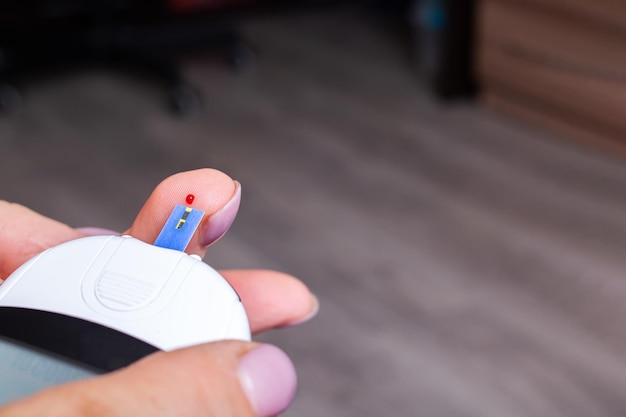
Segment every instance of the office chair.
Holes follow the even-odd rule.
[[[232,14],[223,13],[217,6],[242,5],[246,0],[225,0],[208,2],[199,0],[172,0],[159,2],[143,0],[22,0],[18,1],[4,1],[0,6],[0,112],[8,112],[18,109],[23,101],[20,86],[28,77],[57,69],[79,65],[92,64],[111,66],[147,75],[164,87],[170,107],[178,115],[189,115],[197,109],[200,103],[200,94],[183,78],[175,58],[182,53],[203,51],[222,54],[233,69],[240,70],[255,64],[255,54],[237,32]]]

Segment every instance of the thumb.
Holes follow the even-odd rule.
[[[288,407],[295,393],[296,377],[294,367],[286,354],[274,346],[235,341],[225,341],[201,345],[170,352],[158,352],[122,370],[99,377],[56,387],[10,405],[0,411],[0,417],[8,417],[45,415],[49,417],[83,416],[96,417],[119,417],[148,415],[154,417],[181,416],[216,417],[269,417],[281,413]]]

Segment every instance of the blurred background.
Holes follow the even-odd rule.
[[[73,225],[126,229],[156,183],[172,173],[206,166],[221,169],[244,184],[241,212],[230,233],[209,251],[206,261],[217,267],[261,267],[281,270],[301,277],[321,299],[319,317],[300,327],[269,332],[260,339],[280,345],[291,355],[299,370],[300,390],[287,416],[544,416],[624,416],[626,412],[626,168],[624,161],[626,108],[626,5],[618,0],[488,0],[336,1],[204,0],[135,1],[24,0],[0,4],[0,196]]]

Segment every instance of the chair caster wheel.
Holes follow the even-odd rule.
[[[254,69],[257,60],[257,56],[253,49],[244,43],[239,43],[230,47],[227,52],[227,61],[229,66],[236,72],[246,72]]]
[[[23,99],[22,95],[18,89],[14,86],[10,84],[0,84],[0,113],[5,114],[11,114],[18,113],[22,109],[23,105]]]
[[[179,85],[170,89],[168,99],[170,107],[175,114],[182,117],[191,117],[198,113],[201,105],[201,98],[199,93],[193,88],[187,85]]]

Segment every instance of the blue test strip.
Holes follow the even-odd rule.
[[[203,210],[194,209],[180,205],[176,205],[154,243],[155,246],[177,250],[181,251],[185,250],[194,233],[198,227],[204,215]]]

